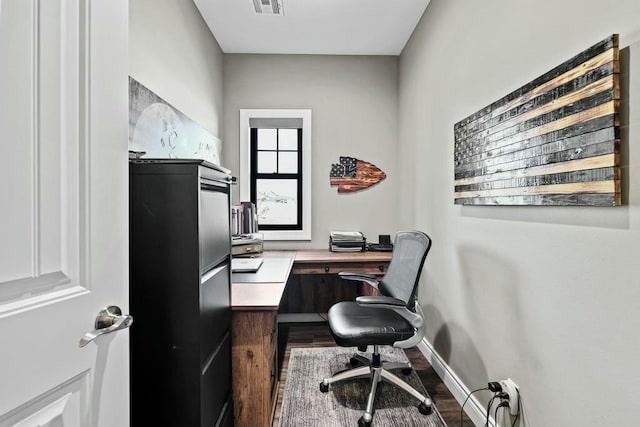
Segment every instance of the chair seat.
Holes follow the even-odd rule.
[[[415,331],[409,322],[393,310],[375,307],[363,307],[352,301],[345,301],[334,304],[329,310],[328,318],[331,331],[337,344],[344,347],[375,345],[392,345],[396,342],[405,340],[413,336]]]

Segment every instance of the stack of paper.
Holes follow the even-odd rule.
[[[361,232],[335,231],[331,231],[330,234],[329,247],[332,252],[353,252],[364,251],[366,246],[366,240]]]

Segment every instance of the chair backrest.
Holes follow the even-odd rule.
[[[387,272],[379,284],[379,289],[383,295],[391,296],[402,300],[407,303],[407,308],[413,311],[420,277],[426,257],[431,247],[431,239],[425,233],[418,231],[404,231],[396,234],[395,238],[392,258]]]

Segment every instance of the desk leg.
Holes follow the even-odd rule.
[[[232,371],[235,426],[270,426],[273,418],[278,388],[277,355],[277,311],[234,311],[232,322]]]

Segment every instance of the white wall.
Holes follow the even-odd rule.
[[[398,57],[295,55],[265,55],[225,54],[225,66],[224,137],[225,147],[236,144],[234,148],[223,150],[223,163],[239,177],[239,110],[245,108],[312,108],[312,242],[267,242],[268,248],[327,248],[330,230],[361,230],[370,241],[378,241],[378,234],[393,234],[396,230],[396,215],[395,194],[399,185],[395,146],[397,141]],[[330,164],[339,162],[339,156],[351,156],[374,163],[388,175],[386,179],[370,188],[349,194],[337,194],[337,188],[329,185]]]
[[[636,388],[640,375],[640,261],[640,135],[640,4],[637,0],[585,1],[432,0],[399,61],[399,165],[403,165],[397,187],[401,192],[399,205],[406,206],[400,226],[421,228],[433,237],[434,244],[427,261],[420,301],[428,316],[428,340],[469,389],[486,386],[487,381],[511,377],[520,386],[524,408],[524,426],[633,426],[637,417]],[[625,207],[614,208],[564,207],[477,207],[453,205],[453,127],[456,122],[523,85],[613,33],[620,33],[622,74],[622,164]],[[481,404],[487,404],[489,395],[480,395]]]
[[[192,0],[130,0],[129,53],[130,75],[200,125],[222,139],[223,71],[223,53],[216,40],[212,35]],[[223,139],[223,151],[227,148]]]

